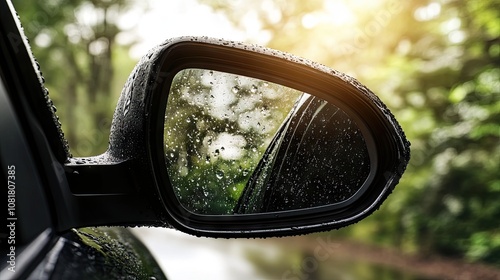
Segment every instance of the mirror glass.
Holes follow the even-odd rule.
[[[370,159],[363,135],[355,122],[343,111],[334,105],[311,95],[278,84],[244,76],[204,69],[183,69],[174,77],[168,97],[164,127],[164,151],[168,175],[177,198],[184,208],[196,214],[217,215],[251,214],[292,210],[347,203],[361,190],[370,173]]]

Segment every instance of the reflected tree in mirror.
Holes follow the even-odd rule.
[[[287,87],[257,79],[209,70],[197,69],[184,69],[174,77],[167,102],[164,131],[165,157],[169,178],[179,201],[189,211],[199,214],[220,215],[243,214],[282,211],[345,203],[359,192],[370,173],[370,160],[363,136],[355,122],[339,108],[320,99]]]
[[[170,179],[178,199],[187,210],[201,214],[228,214],[232,213],[247,183],[271,141],[302,93],[286,87],[256,79],[216,71],[199,69],[185,69],[176,74],[173,80],[167,103],[164,134],[166,162]]]

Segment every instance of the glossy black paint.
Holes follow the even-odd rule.
[[[266,151],[263,159],[252,175],[238,203],[236,213],[253,213],[272,212],[333,205],[340,209],[357,200],[368,188],[372,179],[368,176],[375,173],[377,163],[374,154],[370,158],[363,134],[353,121],[339,108],[314,96],[302,97],[303,101],[284,123]],[[334,182],[336,187],[327,187]]]
[[[157,279],[166,279],[152,257],[142,244],[123,228],[69,230],[77,219],[77,213],[85,209],[79,208],[78,198],[69,188],[64,165],[70,157],[68,147],[61,130],[60,124],[55,114],[55,109],[44,87],[39,65],[34,60],[11,3],[7,1],[0,1],[0,134],[0,165],[2,169],[0,180],[1,186],[15,185],[15,208],[8,218],[2,215],[2,220],[15,225],[14,230],[4,226],[0,227],[0,279],[108,279],[112,278]],[[1,201],[7,201],[7,191],[2,187]],[[95,240],[93,244],[88,243],[82,236]],[[15,174],[6,172],[15,169]],[[86,230],[86,235],[80,234]]]
[[[83,229],[74,229],[58,237],[50,250],[31,273],[28,278],[35,279],[136,279],[160,280],[167,279],[145,246],[125,228],[85,228]]]

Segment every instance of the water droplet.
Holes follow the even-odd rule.
[[[232,92],[235,93],[235,94],[239,92],[240,88],[238,86],[234,86],[232,89]]]
[[[218,179],[222,179],[224,176],[224,172],[221,170],[217,170],[216,172],[216,176]]]
[[[253,93],[256,93],[258,89],[255,85],[252,85],[250,90],[252,94]]]

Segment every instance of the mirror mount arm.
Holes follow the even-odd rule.
[[[63,223],[63,230],[76,227],[99,226],[166,226],[159,220],[158,209],[162,206],[155,207],[154,198],[150,197],[149,192],[142,186],[153,183],[139,178],[134,170],[137,166],[130,160],[103,163],[96,160],[97,156],[92,158],[72,158],[64,167],[71,192],[70,201],[72,206],[69,210],[73,219]],[[146,178],[146,176],[140,176],[140,178]]]
[[[148,101],[151,94],[147,87],[154,86],[147,73],[156,71],[155,56],[148,56],[141,60],[131,73],[124,86],[114,113],[110,134],[108,150],[102,155],[86,158],[70,158],[68,162],[64,164],[64,172],[68,182],[69,190],[64,196],[64,201],[57,200],[56,209],[64,209],[68,211],[63,215],[58,214],[58,224],[61,231],[76,227],[99,226],[168,226],[165,217],[166,211],[156,192],[158,188],[157,183],[150,167],[148,151],[147,147],[149,142],[148,135],[152,133],[147,130],[148,115],[151,105]]]

